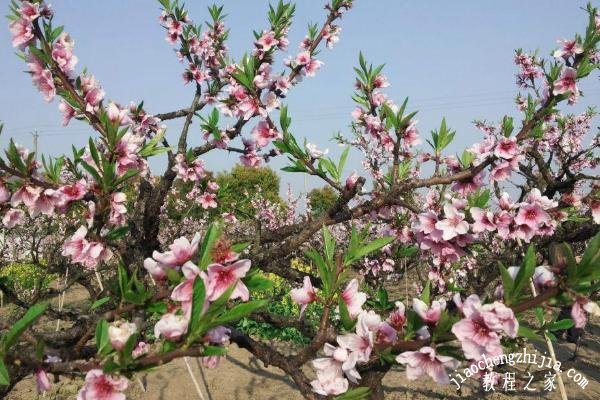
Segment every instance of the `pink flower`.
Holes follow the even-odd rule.
[[[535,231],[537,230],[540,224],[545,224],[549,223],[551,219],[547,212],[542,209],[538,204],[523,204],[519,209],[517,215],[514,220],[516,224],[525,225]]]
[[[100,87],[95,87],[87,92],[84,99],[86,103],[86,111],[91,112],[95,112],[98,108],[99,103],[104,99],[105,93]]]
[[[164,268],[169,266],[159,263],[152,258],[146,258],[144,261],[143,266],[154,279],[161,280],[166,278],[167,276]]]
[[[211,192],[215,192],[219,190],[219,185],[215,182],[213,181],[209,181],[207,184],[207,190],[209,190]]]
[[[113,102],[110,102],[106,108],[107,115],[109,120],[113,123],[120,125],[122,125],[129,122],[128,111],[127,109],[123,109]]]
[[[85,226],[81,226],[74,234],[73,236],[64,243],[62,255],[71,257],[72,261],[83,265],[87,268],[95,268],[100,261],[107,260],[112,256],[110,250],[106,248],[104,244],[97,242],[90,242],[85,239],[87,233],[87,229]]]
[[[265,110],[261,110],[259,102],[256,98],[252,97],[248,97],[243,100],[238,104],[237,109],[237,115],[245,120],[249,119],[255,115],[261,115],[266,116]]]
[[[231,331],[229,328],[222,326],[218,326],[208,331],[204,337],[204,340],[209,343],[216,345],[221,345],[226,344],[229,340],[229,335]]]
[[[109,217],[109,223],[119,226],[119,225],[123,225],[126,221],[127,208],[125,203],[127,199],[125,193],[119,192],[111,194],[111,198],[110,207],[111,207]]]
[[[576,301],[573,305],[571,309],[571,318],[572,318],[574,322],[574,326],[577,328],[584,328],[587,322],[587,317],[581,305],[581,301]]]
[[[221,215],[224,221],[228,223],[237,223],[238,221],[235,215],[235,214],[226,212]]]
[[[502,158],[509,160],[511,159],[520,153],[520,151],[516,141],[515,137],[511,138],[501,138],[496,145],[494,152],[497,157]]]
[[[7,211],[2,220],[3,225],[7,228],[10,229],[14,227],[23,223],[24,219],[24,212],[19,209],[11,209]]]
[[[348,382],[345,378],[338,376],[327,376],[324,378],[311,381],[311,385],[314,392],[326,396],[333,395],[337,395],[343,393],[347,391],[349,386]]]
[[[135,334],[138,330],[136,324],[123,321],[118,321],[111,323],[108,329],[108,333],[111,344],[114,349],[122,351],[131,335]]]
[[[191,314],[193,295],[193,288],[195,279],[199,276],[203,281],[206,288],[207,275],[204,271],[201,272],[197,266],[189,261],[183,265],[181,269],[186,279],[174,288],[171,294],[171,299],[182,303],[181,306],[187,319],[190,318]],[[202,313],[209,307],[208,299],[205,299]]]
[[[19,19],[14,21],[9,24],[9,28],[12,35],[12,46],[15,47],[22,48],[26,47],[29,43],[34,37],[33,30],[33,26],[31,22],[25,19]]]
[[[29,209],[30,216],[34,217],[40,214],[40,213],[48,216],[52,216],[55,211],[55,207],[61,200],[59,194],[55,190],[51,189],[44,189],[40,194],[34,203]]]
[[[442,384],[447,384],[450,382],[446,368],[454,369],[458,367],[459,363],[456,359],[446,356],[438,355],[433,348],[426,346],[417,351],[411,351],[402,353],[395,358],[398,363],[406,364],[406,372],[408,380],[415,380],[424,374],[428,375],[436,382]]]
[[[600,224],[600,201],[592,201],[590,208],[591,210],[592,216],[594,223],[599,224]]]
[[[216,196],[214,193],[206,192],[205,193],[201,195],[198,199],[198,203],[202,206],[203,209],[214,208],[218,207],[217,206]]]
[[[378,329],[381,323],[381,319],[377,314],[362,312],[358,317],[356,328],[356,333],[354,333],[338,336],[337,341],[341,347],[350,351],[356,355],[356,360],[366,362],[368,360],[374,346],[374,334]]]
[[[217,368],[220,362],[221,357],[219,356],[209,356],[207,357],[201,357],[202,365],[207,368],[212,369]]]
[[[140,357],[150,352],[150,347],[147,343],[143,342],[139,342],[133,350],[132,353],[132,357],[135,359]]]
[[[257,151],[249,151],[244,154],[240,156],[240,160],[243,165],[249,167],[256,167],[260,165],[261,163],[261,159],[256,152]]]
[[[347,178],[345,183],[347,189],[352,189],[355,187],[356,183],[358,180],[359,176],[356,171],[353,171],[351,175]]]
[[[571,316],[574,322],[574,326],[577,328],[584,328],[587,322],[587,317],[586,312],[591,315],[596,316],[600,316],[600,308],[597,303],[584,298],[579,298],[573,305],[571,311]]]
[[[562,58],[567,59],[570,57],[574,57],[575,55],[583,53],[583,47],[575,40],[570,40],[564,39],[562,40],[558,40],[558,43],[561,44],[561,48],[557,49],[552,55],[556,58]]]
[[[260,121],[256,127],[252,131],[252,136],[255,142],[258,147],[264,147],[268,145],[270,141],[281,138],[281,134],[276,130],[271,128],[266,121]]]
[[[241,280],[249,270],[251,266],[250,260],[245,259],[226,266],[219,264],[210,264],[207,269],[207,299],[212,302],[218,298],[230,287],[234,284],[236,285],[229,299],[239,298],[243,301],[248,301],[249,297],[249,292],[246,286]]]
[[[311,58],[310,53],[307,51],[303,51],[297,55],[295,60],[298,65],[306,65],[310,62]]]
[[[70,185],[65,185],[60,187],[57,192],[60,196],[60,200],[57,205],[63,207],[74,201],[81,200],[85,196],[86,192],[86,182],[84,179],[80,179],[80,180]]]
[[[463,302],[462,309],[465,318],[454,324],[451,331],[461,343],[466,358],[469,359],[479,360],[484,354],[488,356],[495,356],[503,354],[499,333],[503,332],[511,337],[516,337],[518,329],[518,323],[512,310],[499,302],[483,305],[477,295],[471,295]]]
[[[182,337],[187,332],[189,320],[183,315],[177,315],[172,313],[168,313],[163,315],[159,321],[155,324],[154,329],[154,334],[157,339],[161,336],[170,341],[175,341]]]
[[[351,318],[355,318],[363,311],[362,306],[366,301],[367,297],[366,293],[360,292],[358,290],[359,284],[357,279],[352,279],[348,284],[344,290],[341,295],[342,299],[345,303],[348,309],[349,314]]]
[[[467,233],[469,228],[469,224],[464,220],[464,213],[459,212],[453,205],[447,204],[443,206],[444,208],[445,219],[438,221],[434,227],[442,231],[442,236],[443,240],[449,240],[459,235],[463,235]]]
[[[43,393],[49,391],[51,387],[47,373],[42,369],[40,368],[36,370],[35,374],[36,382],[36,386],[38,393]]]
[[[352,383],[357,383],[360,378],[360,376],[355,367],[357,361],[355,353],[350,352],[346,349],[342,347],[336,347],[326,342],[323,349],[324,353],[327,357],[315,359],[312,363],[317,373],[317,380],[326,381],[334,376],[341,377],[345,374]]]
[[[30,54],[28,60],[27,64],[34,84],[42,94],[46,102],[51,102],[56,94],[56,89],[54,83],[52,74],[50,70],[44,68],[38,59],[34,55]]]
[[[40,195],[44,188],[25,185],[13,193],[11,200],[11,206],[15,207],[22,203],[29,209],[33,208]]]
[[[40,16],[39,3],[32,3],[28,1],[22,1],[20,9],[19,7],[19,12],[22,18],[30,22],[32,22]]]
[[[303,288],[291,289],[290,294],[292,301],[293,301],[301,306],[300,316],[302,316],[308,304],[313,302],[317,299],[316,293],[308,276],[305,276],[303,282]]]
[[[305,143],[305,148],[309,156],[314,159],[318,159],[322,157],[328,153],[328,148],[323,151],[319,150],[315,144],[309,143]]]
[[[403,144],[405,151],[409,151],[411,147],[421,144],[421,140],[420,138],[418,129],[416,128],[417,120],[412,120],[404,132],[403,139]]]
[[[77,400],[126,400],[126,396],[122,392],[128,388],[128,380],[123,377],[118,377],[104,374],[101,369],[92,369],[86,375],[84,385],[78,393]]]
[[[182,34],[183,32],[183,26],[182,22],[179,21],[174,19],[171,19],[168,24],[167,26],[168,32],[169,35],[176,38]]]
[[[420,316],[422,320],[428,324],[436,324],[440,318],[442,311],[446,309],[446,304],[445,300],[433,301],[430,307],[420,299],[414,298],[413,301],[413,310]]]
[[[185,182],[190,181],[198,181],[202,179],[206,176],[204,169],[204,164],[203,160],[198,159],[188,163],[186,160],[184,155],[180,153],[176,155],[175,160],[175,164],[172,170],[177,173],[177,177]]]
[[[553,272],[549,270],[548,266],[539,266],[536,267],[532,278],[536,287],[541,288],[546,288],[554,286],[555,282],[555,276]]]
[[[3,204],[9,201],[11,197],[11,193],[3,181],[0,180],[0,204]]]
[[[466,196],[477,191],[477,190],[483,186],[483,181],[484,173],[479,173],[471,178],[459,181],[458,181],[452,186],[452,190],[457,192],[463,196]]]
[[[389,317],[386,321],[397,331],[401,331],[406,322],[405,307],[402,302],[399,301],[395,303],[396,309],[390,313]]]
[[[121,176],[131,169],[138,169],[140,172],[146,170],[146,161],[137,154],[143,143],[144,139],[143,135],[135,134],[129,131],[120,138],[115,147],[115,152],[117,156],[117,174]]]
[[[181,237],[177,239],[169,246],[170,250],[164,253],[161,253],[154,251],[152,256],[155,260],[164,265],[173,267],[182,265],[193,258],[197,254],[198,246],[200,239],[200,234],[196,233],[193,238],[191,244],[186,237]]]
[[[53,45],[51,56],[55,60],[59,67],[65,74],[69,74],[75,67],[78,61],[77,57],[73,55],[74,42],[68,34],[63,32],[56,41]]]
[[[473,232],[480,233],[486,231],[493,231],[496,229],[496,225],[494,223],[494,216],[492,212],[487,210],[482,209],[477,207],[471,207],[469,210],[474,221],[472,228]]]
[[[376,88],[385,88],[390,86],[389,82],[386,76],[381,74],[378,74],[373,80],[373,86]]]
[[[309,77],[311,77],[315,76],[316,72],[320,69],[323,64],[320,60],[312,59],[310,61],[305,67],[302,71],[302,73]]]
[[[277,46],[279,42],[275,37],[275,32],[271,31],[267,31],[269,32],[263,32],[262,36],[256,41],[257,45],[261,46],[263,51],[268,52],[272,47]]]
[[[553,94],[556,95],[564,94],[570,92],[572,96],[577,97],[579,93],[578,88],[576,84],[577,71],[574,69],[569,67],[565,67],[562,72],[560,78],[554,83]]]

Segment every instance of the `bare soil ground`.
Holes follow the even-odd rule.
[[[205,400],[298,400],[302,398],[295,389],[292,381],[276,367],[266,367],[247,351],[231,345],[228,354],[217,369],[202,368],[196,359],[190,359],[189,364],[200,386]],[[496,391],[483,392],[475,380],[468,380],[463,386],[462,393],[457,393],[455,385],[443,386],[437,385],[428,378],[422,377],[415,381],[408,381],[403,370],[396,366],[384,379],[383,384],[387,399],[394,400],[455,399],[484,399],[497,400],[520,399],[560,399],[559,391],[546,392],[542,391],[544,371],[533,368],[529,370],[541,379],[532,382],[530,386],[537,388],[535,392],[516,391],[508,394],[502,390],[502,382],[496,386]],[[556,344],[557,358],[561,363],[569,400],[600,400],[600,327],[597,320],[588,324],[576,361],[569,361],[575,345],[567,343]],[[179,359],[157,368],[140,377],[148,390],[143,391],[140,382],[132,381],[126,394],[129,400],[200,400],[183,359]],[[56,400],[74,399],[82,383],[82,379],[71,379],[62,377],[59,383],[54,384],[51,392],[42,397],[37,395],[34,379],[30,377],[17,384],[6,398],[10,400],[29,400],[33,399]],[[588,379],[589,383],[583,390],[565,374],[570,368],[574,368]],[[67,307],[81,306],[82,291],[67,296]],[[526,383],[524,366],[520,366],[516,374],[517,387],[522,387]],[[5,318],[11,306],[0,309],[0,317]],[[536,345],[539,355],[547,351],[543,345]]]

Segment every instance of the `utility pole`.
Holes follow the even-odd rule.
[[[37,161],[38,149],[38,141],[39,135],[36,129],[34,132],[30,132],[30,133],[33,137],[33,144],[34,148],[35,158]]]

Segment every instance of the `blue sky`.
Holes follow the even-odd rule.
[[[337,130],[349,135],[349,114],[352,109],[353,71],[360,49],[372,63],[386,63],[385,72],[391,83],[388,93],[398,104],[408,95],[410,110],[418,109],[420,135],[427,137],[445,115],[450,126],[457,130],[456,142],[449,151],[459,151],[482,137],[472,124],[473,119],[500,120],[504,114],[516,115],[513,99],[517,92],[514,75],[516,70],[512,62],[514,48],[539,49],[542,55],[549,54],[559,38],[569,38],[585,29],[584,1],[535,0],[475,1],[439,1],[355,0],[355,6],[341,21],[342,30],[341,41],[331,50],[325,50],[318,56],[325,64],[316,77],[307,79],[292,91],[286,100],[293,120],[292,129],[298,138],[304,137],[335,154],[341,152],[329,138]],[[164,38],[164,30],[157,24],[158,2],[150,0],[105,1],[57,0],[52,3],[55,13],[55,24],[63,24],[76,42],[75,52],[80,59],[78,68],[87,67],[101,83],[109,98],[121,103],[144,100],[146,110],[153,114],[189,106],[193,93],[193,87],[183,85],[180,76],[182,68]],[[25,66],[14,54],[7,27],[0,31],[0,120],[6,125],[0,143],[4,147],[11,135],[18,142],[31,147],[31,131],[38,130],[40,151],[54,156],[69,151],[71,145],[83,146],[93,131],[77,120],[67,128],[61,128],[57,102],[46,104],[23,72]],[[229,44],[232,56],[237,59],[252,46],[252,31],[267,28],[266,11],[269,3],[263,0],[241,1],[226,0],[218,4],[224,4],[227,14],[226,24],[231,31]],[[324,18],[323,1],[297,1],[297,12],[290,36],[290,52],[295,53],[309,22],[321,22]],[[595,76],[581,86],[587,94],[572,111],[580,111],[586,106],[600,103],[600,93]],[[221,153],[205,156],[209,168],[216,171],[230,168],[237,160],[238,155]],[[213,3],[195,0],[187,2],[191,18],[198,22],[207,20],[206,6]],[[303,190],[303,177],[282,172],[282,183],[290,182],[295,190]],[[168,136],[174,138],[184,121],[168,122]],[[196,123],[191,132],[191,145],[201,142]],[[161,174],[164,160],[152,161],[153,172]],[[347,170],[360,169],[356,155],[351,157]],[[282,160],[271,163],[277,169],[284,165]],[[309,187],[320,185],[318,181],[311,179]]]

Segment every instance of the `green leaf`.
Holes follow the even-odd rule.
[[[536,317],[539,323],[543,323],[544,319],[544,315],[542,307],[536,307],[534,310]]]
[[[264,291],[269,289],[273,287],[273,282],[269,279],[265,277],[260,275],[256,269],[256,273],[250,274],[243,279],[243,281],[247,288],[251,291]]]
[[[220,228],[217,224],[213,223],[209,227],[206,232],[199,253],[199,260],[198,267],[203,270],[210,264],[211,260],[211,256],[210,254],[215,243],[220,235]]]
[[[125,269],[121,263],[119,263],[117,267],[117,275],[121,296],[124,297],[126,290],[127,292],[128,286],[128,282],[129,282],[127,273]]]
[[[519,336],[529,339],[537,341],[543,341],[544,339],[532,329],[527,327],[522,324],[519,324],[518,333]]]
[[[109,296],[105,296],[107,297],[104,297],[95,301],[94,302],[91,306],[90,309],[90,311],[100,307],[109,301],[110,301],[111,297]]]
[[[246,316],[259,309],[264,307],[268,304],[268,300],[254,300],[243,303],[241,303],[233,307],[222,314],[210,323],[210,326],[216,326],[225,324],[234,321],[238,320]]]
[[[324,245],[323,249],[327,260],[330,264],[333,263],[334,258],[335,248],[336,242],[328,228],[323,224],[322,230]]]
[[[95,181],[103,187],[104,187],[103,180],[98,171],[93,167],[86,162],[82,160],[80,160],[80,162],[83,168],[93,177]]]
[[[337,400],[362,400],[367,399],[368,396],[371,390],[367,387],[358,387],[349,390],[342,394],[335,397],[334,399]]]
[[[353,254],[353,256],[346,265],[348,265],[355,261],[360,259],[375,251],[376,251],[387,245],[395,240],[395,237],[384,237],[378,238],[369,243],[358,248]]]
[[[115,228],[108,232],[105,238],[110,241],[115,241],[122,238],[123,237],[127,234],[129,230],[129,226],[121,226],[116,228]]]
[[[146,311],[153,313],[163,314],[167,312],[167,306],[165,302],[157,302],[155,303],[150,304],[146,307]]]
[[[316,264],[318,273],[321,280],[323,284],[323,288],[326,296],[329,296],[331,290],[332,280],[333,277],[329,267],[324,259],[320,253],[310,248],[305,254]]]
[[[97,348],[97,352],[100,354],[104,352],[104,351],[109,348],[108,322],[103,319],[98,322],[95,333],[95,340]]]
[[[533,275],[535,270],[536,264],[536,259],[535,250],[532,244],[528,248],[526,255],[521,267],[518,272],[515,278],[514,283],[513,292],[512,290],[511,298],[516,300],[521,293],[524,287],[528,284],[529,280]]]
[[[511,296],[513,292],[513,288],[514,282],[508,271],[501,262],[498,262],[499,268],[501,275],[503,287],[504,294],[504,298],[507,303],[510,304],[512,303],[512,298]]]
[[[350,146],[347,146],[344,150],[342,154],[338,163],[337,169],[340,175],[343,173],[343,170],[346,163],[350,148]]]
[[[199,323],[198,332],[196,333],[201,334],[208,329],[207,327],[210,322],[214,320],[215,317],[225,311],[227,303],[237,284],[238,283],[234,283],[214,301],[210,305],[208,309],[201,319]]]
[[[557,321],[552,323],[548,325],[547,329],[551,331],[561,330],[565,330],[570,328],[574,326],[574,323],[572,319],[562,319],[564,320]]]
[[[590,273],[594,270],[600,269],[600,232],[594,236],[594,237],[589,243],[581,259],[579,266],[580,271],[580,275],[584,276]]]
[[[117,187],[128,180],[132,178],[140,173],[140,170],[134,168],[130,168],[121,176],[115,180],[110,182],[112,187]]]
[[[196,334],[201,319],[205,301],[206,295],[206,289],[202,278],[196,277],[193,287],[192,310],[190,322],[189,324],[190,328],[190,332]]]
[[[90,154],[95,163],[96,166],[99,167],[102,165],[100,159],[97,149],[97,148],[92,138],[89,138],[89,146]]]
[[[48,303],[38,303],[29,308],[25,314],[18,320],[2,338],[2,348],[0,349],[0,353],[5,353],[18,339],[23,332],[27,329],[45,312],[48,307]]]
[[[6,386],[10,384],[10,381],[9,374],[3,360],[0,359],[0,386]]]
[[[455,321],[445,309],[441,315],[439,320],[433,331],[433,340],[438,340],[448,335]]]
[[[232,251],[239,254],[240,253],[249,247],[252,243],[250,242],[244,242],[242,243],[233,244],[231,247],[231,248]]]
[[[357,321],[356,319],[352,319],[350,315],[348,310],[347,305],[344,300],[340,297],[339,300],[339,309],[340,319],[345,330],[349,332],[353,330],[355,326]]]
[[[429,305],[430,303],[431,282],[431,281],[428,280],[421,294],[421,299],[425,304]]]
[[[204,347],[202,354],[203,357],[212,356],[225,356],[227,353],[227,349],[226,347],[214,346],[210,346],[208,345]]]
[[[131,360],[131,355],[138,341],[139,334],[140,333],[136,332],[134,334],[130,335],[121,352],[124,355],[126,360],[129,361]],[[123,362],[120,363],[124,364]]]

